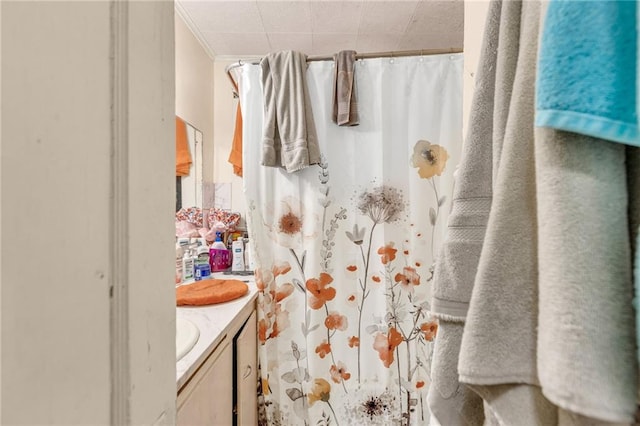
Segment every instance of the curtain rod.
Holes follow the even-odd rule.
[[[355,58],[357,59],[389,58],[411,56],[423,56],[443,54],[460,53],[464,52],[462,48],[445,48],[441,49],[424,49],[418,50],[394,51],[356,54]],[[234,97],[238,97],[237,90],[237,84],[231,73],[232,69],[239,67],[245,64],[252,64],[256,65],[260,63],[260,60],[256,59],[256,60],[245,61],[241,60],[226,66],[225,70],[234,88]],[[322,61],[326,61],[333,60],[333,55],[330,56],[326,55],[324,56],[311,56],[307,58],[307,62]]]

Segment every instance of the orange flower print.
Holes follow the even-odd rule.
[[[379,283],[381,282],[381,278],[379,276],[375,275],[374,275],[371,277],[374,282]]]
[[[381,262],[385,265],[395,259],[395,255],[397,251],[398,250],[394,248],[394,242],[390,242],[390,243],[385,245],[385,246],[379,248],[377,252],[381,257]]]
[[[437,333],[438,325],[436,321],[434,320],[420,325],[420,329],[423,333],[425,340],[429,341],[433,341]]]
[[[327,342],[326,338],[320,345],[316,347],[315,351],[322,359],[331,352],[331,345]]]
[[[336,292],[335,288],[327,286],[334,280],[330,275],[322,272],[319,279],[314,278],[307,280],[306,285],[307,290],[310,292],[309,305],[312,309],[319,309],[323,307],[327,301],[333,300],[335,298]]]
[[[258,323],[258,333],[259,341],[263,344],[267,341],[266,335],[268,327],[267,323],[265,319],[260,319]]]
[[[279,336],[281,330],[277,322],[274,322],[271,333],[269,334],[269,338],[274,338]]]
[[[420,275],[418,275],[415,268],[409,267],[408,266],[403,268],[403,273],[397,273],[394,278],[395,282],[400,283],[403,289],[409,291],[413,291],[412,285],[416,286],[420,284]]]
[[[422,380],[418,381],[417,381],[415,385],[416,389],[420,389],[424,387],[425,386],[425,382]]]
[[[344,331],[348,326],[348,321],[346,316],[341,315],[337,312],[333,311],[326,317],[325,322],[325,326],[330,330],[339,330]]]
[[[286,274],[287,273],[291,270],[291,266],[288,262],[284,261],[285,262],[274,264],[272,267],[272,272],[274,276],[275,277]]]
[[[275,302],[279,302],[286,298],[288,296],[292,294],[294,290],[294,288],[293,284],[289,283],[284,283],[283,285],[278,287],[277,289],[270,292]]]
[[[256,285],[259,291],[262,292],[267,288],[271,286],[272,283],[274,283],[274,276],[270,269],[263,268],[258,268],[255,272],[255,277]]]
[[[449,157],[448,153],[442,146],[431,143],[425,140],[420,140],[415,144],[413,154],[411,157],[411,166],[418,169],[419,176],[424,179],[429,179],[436,175],[439,176],[443,173],[447,161]]]
[[[389,368],[394,361],[394,357],[393,353],[397,346],[398,346],[403,342],[402,335],[394,328],[390,328],[388,335],[379,332],[376,336],[373,347],[379,354],[379,358],[382,360],[385,367]]]
[[[351,374],[347,372],[345,363],[339,362],[338,361],[337,365],[331,365],[330,372],[332,379],[335,383],[339,383],[344,380],[348,380],[351,376]]]
[[[352,307],[357,307],[358,301],[357,295],[354,293],[353,293],[349,295],[346,300],[347,304]]]
[[[280,333],[280,332],[288,327],[290,323],[289,320],[289,312],[283,309],[282,308],[281,304],[277,304],[275,310],[275,320],[272,327],[272,331],[269,337],[272,338],[277,337]]]
[[[308,395],[308,399],[311,406],[318,401],[328,402],[330,398],[330,394],[331,386],[325,379],[319,378],[315,379],[311,391]]]
[[[355,263],[349,262],[346,266],[344,270],[344,275],[347,280],[353,280],[353,281],[357,280],[358,276],[358,267]]]
[[[348,339],[348,343],[349,347],[353,348],[354,347],[358,347],[359,345],[359,339],[357,336],[353,336]]]

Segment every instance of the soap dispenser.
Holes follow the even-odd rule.
[[[210,249],[210,253],[209,260],[211,267],[211,272],[216,272],[223,271],[227,269],[229,265],[229,251],[223,242],[221,237],[221,233],[217,231],[216,235],[216,239],[212,245]]]

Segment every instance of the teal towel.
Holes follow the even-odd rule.
[[[536,87],[536,112],[535,125],[539,127],[549,127],[640,147],[640,133],[638,127],[636,102],[637,14],[635,1],[593,1],[551,0],[548,6],[540,46]]]

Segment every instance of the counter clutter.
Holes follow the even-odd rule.
[[[176,317],[186,319],[194,323],[200,331],[199,339],[191,350],[181,359],[177,363],[177,389],[180,390],[198,368],[225,338],[233,338],[231,334],[237,330],[232,330],[237,318],[245,319],[249,317],[255,308],[255,302],[257,295],[257,289],[253,276],[243,276],[214,274],[213,278],[230,279],[236,279],[247,283],[249,290],[244,296],[228,302],[211,305],[192,307],[176,307]]]

